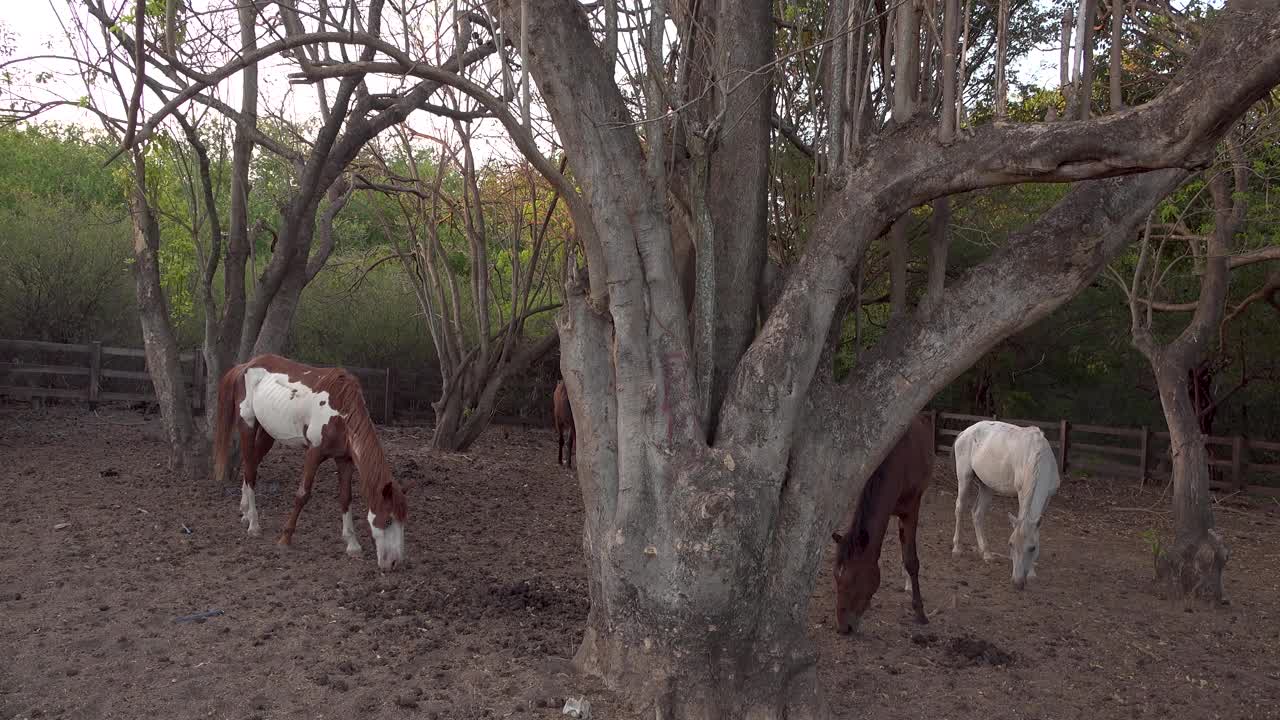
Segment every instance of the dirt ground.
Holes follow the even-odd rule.
[[[327,465],[289,551],[272,544],[292,502],[301,453],[278,448],[268,459],[258,481],[264,536],[247,538],[239,521],[237,488],[175,482],[162,467],[157,423],[125,410],[51,409],[37,412],[7,405],[0,412],[0,718],[558,718],[566,696],[587,695],[595,718],[641,718],[569,667],[588,608],[581,556],[581,506],[573,476],[556,465],[553,433],[496,426],[468,456],[427,453],[423,428],[385,428],[383,438],[401,478],[417,478],[406,542],[412,560],[407,572],[378,573],[367,528],[361,522],[362,562],[343,554],[333,469]],[[922,585],[932,624],[914,626],[901,585],[897,539],[887,540],[881,589],[855,640],[834,634],[829,557],[819,578],[811,621],[828,697],[839,718],[1280,718],[1280,503],[1222,499],[1217,516],[1231,549],[1227,608],[1188,610],[1156,599],[1148,586],[1150,555],[1141,533],[1168,525],[1160,488],[1072,477],[1066,480],[1046,515],[1038,580],[1024,593],[1011,589],[1007,560],[984,565],[972,552],[973,532],[966,519],[964,558],[950,556],[955,479],[942,455],[922,524]],[[988,517],[988,537],[1002,548],[1012,502],[998,499]],[[208,610],[222,613],[181,623],[178,619]]]

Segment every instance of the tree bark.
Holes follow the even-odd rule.
[[[1280,20],[1263,18],[1207,39],[1202,53],[1157,101],[1114,118],[1079,123],[989,124],[944,148],[934,128],[919,121],[899,127],[844,167],[844,180],[819,211],[806,246],[755,339],[726,363],[734,368],[710,443],[700,430],[686,310],[679,291],[664,203],[647,178],[645,154],[581,6],[550,0],[529,0],[531,69],[591,210],[609,288],[608,307],[598,307],[574,278],[556,323],[562,340],[561,369],[575,414],[591,612],[577,663],[619,692],[638,694],[664,717],[825,717],[803,621],[828,534],[909,422],[931,397],[997,342],[1042,318],[1087,285],[1185,172],[1176,169],[1121,179],[1095,179],[1159,168],[1201,165],[1231,120],[1274,86],[1280,50],[1256,41]],[[935,312],[894,323],[848,382],[836,384],[820,371],[830,331],[853,270],[873,240],[914,206],[965,190],[1035,179],[1060,181],[1086,178],[1047,214],[946,288]],[[508,18],[516,0],[499,0]],[[719,30],[722,41],[744,40]]]
[[[205,470],[204,448],[196,429],[179,359],[180,352],[172,327],[161,280],[159,253],[160,229],[151,206],[143,193],[145,163],[139,150],[135,155],[135,176],[128,195],[133,238],[132,247],[136,294],[147,366],[160,410],[169,451],[169,466],[171,471],[194,475]]]
[[[1211,477],[1210,459],[1196,406],[1192,401],[1191,374],[1212,348],[1226,311],[1233,241],[1244,220],[1246,210],[1247,166],[1237,146],[1228,140],[1229,153],[1233,162],[1231,185],[1225,172],[1212,177],[1209,186],[1214,208],[1214,226],[1207,243],[1195,312],[1187,326],[1170,344],[1159,345],[1151,329],[1151,311],[1139,294],[1146,268],[1149,232],[1136,266],[1130,300],[1133,344],[1152,364],[1170,437],[1173,466],[1173,492],[1174,537],[1171,545],[1155,555],[1156,576],[1175,596],[1219,600],[1223,599],[1223,573],[1230,554],[1221,535],[1215,529],[1209,492]]]

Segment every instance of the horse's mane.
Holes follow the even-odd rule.
[[[885,484],[886,475],[883,471],[883,467],[879,467],[868,479],[860,495],[854,519],[849,529],[837,547],[837,559],[842,562],[848,560],[855,553],[866,549],[870,543],[870,535],[868,530],[876,501]]]
[[[366,405],[361,384],[353,374],[341,368],[318,370],[319,378],[309,383],[316,392],[328,392],[331,406],[341,414],[347,430],[347,442],[357,463],[363,495],[368,504],[382,506],[385,485],[394,484],[389,464],[379,441]],[[391,497],[391,507],[385,509],[398,519],[403,520],[407,513],[407,502],[403,492],[392,492]]]

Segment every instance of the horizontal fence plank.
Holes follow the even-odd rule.
[[[941,420],[955,420],[970,421],[974,422],[991,420],[992,418],[988,416],[981,416],[953,413],[938,413]]]
[[[1129,437],[1140,438],[1142,435],[1142,430],[1138,429],[1104,426],[1083,424],[1071,424],[1071,431],[1088,433],[1109,435],[1121,437]]]
[[[1250,449],[1254,449],[1268,451],[1280,452],[1280,442],[1261,441],[1249,440],[1247,443]]]
[[[1005,419],[1001,418],[999,422],[1004,422],[1009,424],[1027,426],[1038,427],[1044,429],[1059,429],[1059,422],[1022,419]]]
[[[944,428],[939,428],[937,432],[940,436],[956,437],[964,431]]]
[[[34,397],[46,397],[80,399],[87,399],[87,389],[48,388],[44,387],[26,387],[5,385],[0,387],[0,394],[9,395],[20,395]]]
[[[101,353],[105,356],[127,357],[134,358],[145,358],[145,350],[141,349],[104,346]]]
[[[155,396],[154,392],[126,392],[102,391],[99,396],[101,400],[108,401],[155,401]]]
[[[30,365],[18,363],[0,363],[0,371],[6,371],[11,374],[36,375],[89,376],[90,370],[86,367],[51,365]]]
[[[69,344],[40,341],[7,339],[0,339],[0,346],[19,350],[42,351],[77,353],[87,353],[91,350],[89,344]]]
[[[1280,464],[1272,464],[1254,463],[1250,462],[1245,465],[1246,471],[1256,471],[1280,473]]]
[[[1071,469],[1082,469],[1087,471],[1122,477],[1140,478],[1141,471],[1138,466],[1119,463],[1112,463],[1103,461],[1081,460],[1071,459],[1069,465]]]
[[[103,369],[101,372],[101,377],[108,378],[143,381],[151,382],[151,376],[148,372],[138,371],[129,371],[109,369]],[[186,382],[190,382],[190,378],[184,375],[182,379]]]
[[[1092,444],[1079,442],[1070,442],[1070,449],[1090,451],[1116,455],[1123,455],[1131,457],[1142,458],[1142,453],[1141,449],[1113,446]]]

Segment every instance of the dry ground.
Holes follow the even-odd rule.
[[[0,409],[0,718],[556,718],[566,695],[587,694],[597,718],[643,717],[568,668],[588,607],[580,553],[581,509],[574,478],[555,464],[555,440],[550,431],[495,427],[467,457],[424,452],[425,430],[388,428],[383,437],[401,477],[418,477],[407,540],[413,563],[406,572],[378,573],[366,528],[361,530],[366,559],[354,562],[343,554],[332,466],[326,468],[289,551],[271,544],[290,506],[301,454],[278,448],[262,468],[259,497],[265,535],[247,539],[239,522],[237,488],[177,482],[162,469],[156,424],[128,411]],[[1007,560],[986,565],[970,553],[957,560],[950,555],[955,480],[942,455],[922,523],[922,585],[932,624],[915,627],[901,585],[896,538],[885,543],[884,582],[856,640],[833,634],[829,563],[819,578],[811,622],[831,703],[839,718],[1276,718],[1280,707],[1280,505],[1224,500],[1217,515],[1233,552],[1229,567],[1229,608],[1188,610],[1156,600],[1147,585],[1151,561],[1141,532],[1166,526],[1161,490],[1102,480],[1068,478],[1046,514],[1038,582],[1021,594],[1010,588]],[[998,500],[988,518],[988,534],[996,548],[1005,544],[1009,501]],[[179,617],[213,609],[223,614],[179,623]],[[965,543],[974,544],[966,518]]]

